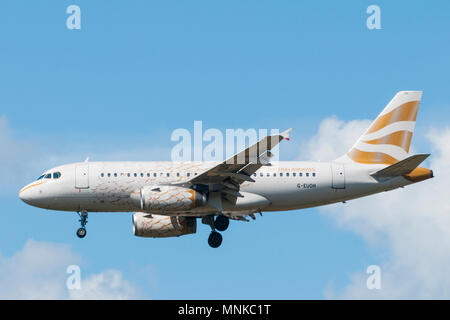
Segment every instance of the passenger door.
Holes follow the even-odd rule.
[[[332,188],[337,189],[345,189],[345,171],[344,164],[340,163],[336,163],[332,162],[331,164],[332,174]]]
[[[80,164],[76,166],[75,173],[75,188],[80,189],[84,189],[89,188],[89,164],[85,163],[87,164]]]

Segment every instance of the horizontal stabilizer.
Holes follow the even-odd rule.
[[[414,155],[407,158],[387,167],[372,174],[373,177],[391,177],[404,175],[409,173],[421,164],[430,154],[417,154],[419,155]]]

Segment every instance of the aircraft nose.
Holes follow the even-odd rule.
[[[36,193],[30,185],[28,185],[26,186],[20,190],[19,195],[20,199],[24,202],[28,204],[33,204],[33,201],[36,200]]]
[[[19,196],[22,201],[29,204],[31,200],[31,192],[29,191],[24,187],[24,189],[23,187],[19,193]]]

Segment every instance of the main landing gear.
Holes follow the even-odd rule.
[[[79,222],[81,223],[81,227],[77,230],[77,233],[76,233],[79,238],[83,238],[85,237],[87,232],[85,227],[87,223],[88,213],[86,210],[82,210],[81,212],[78,212],[78,214],[80,217],[80,218]]]
[[[218,215],[214,222],[214,227],[219,231],[223,231],[227,230],[227,229],[229,225],[229,218],[223,215]]]
[[[210,234],[208,238],[208,244],[213,248],[218,248],[221,244],[223,239],[221,234],[213,230]]]
[[[210,226],[212,230],[208,238],[208,244],[213,248],[218,248],[221,244],[223,239],[221,234],[215,230],[221,231],[225,231],[228,228],[229,224],[229,218],[221,214],[214,219],[214,216],[212,215],[205,217],[204,218],[202,222],[209,225]]]

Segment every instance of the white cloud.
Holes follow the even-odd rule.
[[[107,270],[101,273],[89,276],[87,279],[83,280],[81,290],[70,290],[69,294],[70,298],[79,300],[84,299],[132,299],[139,298],[138,290],[127,281],[123,279],[121,272],[116,270]]]
[[[420,298],[450,298],[450,278],[448,274],[450,267],[450,198],[448,194],[450,187],[450,143],[450,128],[432,130],[427,136],[432,148],[432,155],[429,163],[435,174],[435,178],[401,189],[347,202],[347,205],[339,204],[320,208],[321,212],[333,218],[339,226],[349,229],[363,237],[375,249],[385,253],[383,260],[370,262],[381,266],[382,290],[368,290],[366,286],[367,275],[364,270],[353,274],[348,285],[342,290],[327,288],[325,293],[326,297],[335,298]],[[319,130],[319,134],[312,139],[316,147],[309,149],[310,155],[334,158],[347,150],[361,133],[361,127],[367,127],[368,122],[364,120],[345,123],[335,118],[323,120]],[[329,149],[327,137],[333,142],[333,148],[340,151],[333,153]],[[355,134],[351,137],[350,129],[355,129]]]
[[[72,251],[68,245],[28,240],[22,250],[9,257],[0,256],[0,299],[130,299],[139,298],[139,291],[127,281],[123,279],[121,271],[115,270],[108,270],[92,275],[84,275],[81,268],[81,290],[69,290],[66,286],[67,278],[71,275],[66,273],[68,265],[80,265],[82,261],[81,257]]]
[[[300,157],[305,160],[318,161],[328,161],[336,159],[350,149],[350,148],[364,132],[367,129],[371,122],[370,120],[358,120],[345,122],[335,117],[331,117],[323,120],[319,125],[318,133],[301,146],[301,150]]]

